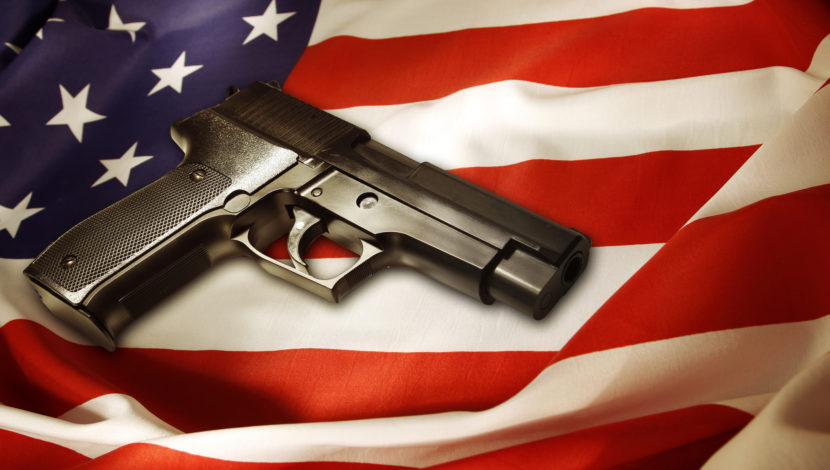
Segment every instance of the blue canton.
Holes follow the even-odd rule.
[[[244,86],[254,81],[284,81],[306,47],[319,9],[319,1],[293,0],[182,0],[171,2],[70,0],[62,2],[17,2],[0,23],[0,40],[4,42],[0,67],[0,258],[32,258],[72,225],[163,175],[182,161],[182,151],[170,140],[170,123],[221,102],[229,85]]]

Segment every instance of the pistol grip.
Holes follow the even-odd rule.
[[[139,257],[151,251],[201,215],[213,209],[221,207],[224,201],[224,194],[231,184],[230,178],[205,165],[188,162],[176,168],[161,178],[118,202],[94,214],[73,227],[48,247],[24,271],[51,309],[86,332],[109,349],[114,348],[113,339],[117,332],[139,312],[130,312],[128,308],[108,308],[102,311],[91,307],[89,298],[93,291],[102,287],[110,278],[128,270]],[[121,294],[115,294],[114,302],[118,304]],[[108,293],[103,296],[113,298],[113,294]]]

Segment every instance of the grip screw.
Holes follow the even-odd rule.
[[[322,188],[316,187],[318,188],[314,188],[311,193],[313,197],[319,197],[323,192]]]
[[[199,182],[203,180],[206,176],[206,172],[205,171],[201,169],[196,169],[198,170],[193,171],[189,176],[191,180],[195,182]]]
[[[62,259],[60,263],[61,268],[65,269],[69,269],[77,263],[77,257],[73,255],[67,255],[62,258]]]

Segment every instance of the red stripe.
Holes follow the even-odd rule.
[[[806,70],[821,39],[830,32],[830,9],[826,2],[815,0],[801,2],[794,9],[788,0],[758,0],[743,6],[686,10],[652,8],[596,18],[506,27],[473,29],[444,33],[376,40],[344,36],[331,38],[306,50],[286,81],[287,92],[318,106],[329,109],[363,105],[384,105],[435,99],[468,87],[512,79],[569,87],[584,87],[679,78],[760,68],[779,65]]]
[[[605,425],[509,448],[434,467],[443,470],[518,468],[534,469],[551,467],[554,462],[556,469],[627,468],[658,468],[687,469],[699,468],[707,458],[750,420],[752,416],[736,409],[715,405],[704,405]]]
[[[67,342],[36,323],[17,319],[3,326],[0,347],[7,353],[0,355],[0,403],[54,417],[97,396],[108,393],[124,393],[134,397],[154,414],[173,426],[188,432],[229,427],[295,422],[324,421],[430,413],[454,410],[479,410],[494,407],[519,391],[551,362],[556,352],[480,352],[394,353],[307,349],[263,352],[185,351],[122,348],[111,354],[97,348]]]
[[[705,405],[640,418],[588,429],[565,435],[524,444],[431,467],[437,470],[450,470],[512,468],[550,468],[553,462],[557,469],[617,468],[621,466],[632,466],[636,468],[659,468],[688,469],[697,468],[722,445],[748,422],[751,416],[735,409],[714,405]],[[203,468],[280,469],[379,470],[411,468],[394,466],[340,462],[313,462],[279,463],[233,462],[189,454],[151,444],[132,444],[117,449],[76,468],[85,470],[119,468],[127,469],[150,468],[199,469]],[[41,464],[52,456],[47,454]]]
[[[660,470],[670,468],[674,470],[697,470],[737,433],[739,429],[732,429],[682,446],[646,456],[628,464],[624,467],[640,469],[651,469]]]
[[[827,315],[830,310],[830,291],[827,284],[827,267],[830,263],[830,185],[825,185],[766,199],[737,211],[699,220],[684,228],[597,311],[564,348],[558,359],[598,350],[697,333],[759,325],[815,319]]]
[[[88,458],[71,450],[58,445],[32,438],[5,430],[0,429],[0,454],[2,461],[2,469],[32,469],[69,468],[87,462]],[[9,425],[14,423],[3,423]]]
[[[569,161],[533,160],[505,167],[485,167],[454,170],[457,175],[563,225],[577,228],[590,236],[594,246],[620,245],[665,242],[727,181],[758,147],[744,147],[687,151],[659,151],[630,157]]]
[[[451,170],[454,174],[563,225],[577,228],[591,237],[594,246],[620,245],[665,242],[720,188],[758,147],[744,147],[687,151],[661,151],[626,157],[571,161],[533,160],[502,167],[480,167]],[[349,257],[354,255],[330,241],[322,239],[308,251],[308,258]],[[288,259],[285,241],[281,240],[268,251],[269,256],[278,259]]]

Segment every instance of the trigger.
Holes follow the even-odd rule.
[[[309,274],[307,264],[302,258],[309,245],[320,235],[326,230],[321,219],[311,214],[300,208],[295,206],[293,209],[294,223],[287,237],[287,250],[294,268],[306,274]]]

